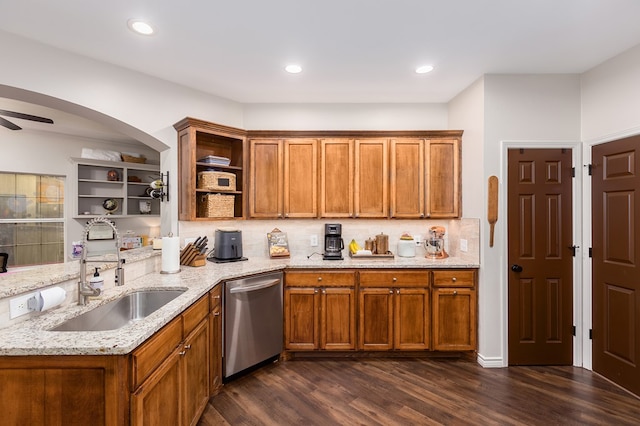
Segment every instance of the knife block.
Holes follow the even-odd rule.
[[[180,256],[180,263],[181,265],[197,267],[200,266],[204,266],[206,263],[206,254],[200,254],[199,250],[194,246],[190,243],[182,249]]]

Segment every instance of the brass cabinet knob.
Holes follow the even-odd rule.
[[[454,296],[458,294],[457,290],[454,290],[453,293]]]
[[[394,276],[392,279],[393,282],[396,282],[397,280],[396,276],[395,278]]]
[[[455,278],[454,276],[452,279],[453,282],[456,282],[457,280],[456,276]]]
[[[389,293],[392,294],[393,294],[393,289],[389,290]]]
[[[318,277],[317,280],[318,281],[322,281],[322,277]]]

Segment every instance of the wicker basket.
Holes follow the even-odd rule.
[[[216,171],[204,171],[198,173],[197,185],[198,189],[229,191],[236,191],[236,178],[235,174],[231,173]]]
[[[126,162],[135,163],[146,163],[146,158],[143,156],[137,157],[124,154],[121,154],[122,160],[122,161]]]
[[[234,218],[234,213],[235,198],[233,195],[215,194],[207,194],[199,197],[198,208],[198,217],[207,217]]]

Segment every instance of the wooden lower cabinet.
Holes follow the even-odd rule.
[[[150,339],[140,348],[134,351],[134,359],[143,364],[146,356],[155,357],[156,351],[150,350],[172,341],[168,336],[177,323],[180,327],[181,336],[185,336],[173,351],[134,392],[132,399],[132,424],[139,425],[169,424],[182,425],[191,425],[196,424],[209,399],[210,333],[209,296],[204,296],[168,325]]]
[[[448,271],[433,271],[433,278],[433,349],[440,351],[462,351],[475,350],[477,346],[477,301],[475,284],[476,280],[476,273],[472,270],[450,270]]]
[[[182,349],[179,353],[181,355],[182,391],[184,405],[182,410],[183,414],[183,425],[195,425],[199,419],[210,397],[209,382],[209,341],[210,325],[208,315],[189,335],[185,340]]]
[[[348,272],[307,271],[303,272],[285,272],[284,308],[285,312],[285,350],[354,350],[356,345],[355,330],[356,326],[355,275],[353,271]]]
[[[381,351],[396,350],[427,350],[430,346],[430,310],[429,287],[429,273],[425,271],[408,272],[404,271],[360,271],[359,310],[359,340],[358,349],[363,350]]]
[[[213,391],[221,386],[222,359],[220,286],[217,286],[165,326],[128,355],[24,356],[0,356],[0,388],[4,394],[0,400],[1,424],[14,425],[145,425],[196,425]]]
[[[1,425],[121,425],[129,423],[129,399],[127,375],[118,373],[127,367],[127,356],[2,356],[0,360],[0,387],[2,394],[0,401]]]
[[[222,352],[223,348],[222,343],[222,312],[221,297],[222,285],[217,285],[210,293],[210,303],[211,311],[209,321],[210,319],[210,369],[209,373],[210,381],[210,395],[217,394],[222,386]]]
[[[182,376],[180,365],[180,354],[181,348],[176,348],[172,353],[133,394],[131,400],[131,425],[152,425],[167,424],[178,425],[182,424],[181,407],[182,398],[180,397]]]
[[[289,351],[314,351],[319,350],[356,351],[472,351],[477,349],[477,328],[476,271],[472,269],[448,269],[444,270],[422,269],[363,269],[353,271],[303,270],[286,270],[285,275],[285,349]]]

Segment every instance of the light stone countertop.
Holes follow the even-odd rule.
[[[309,259],[305,256],[286,259],[251,258],[247,261],[217,264],[209,261],[202,267],[182,266],[181,272],[174,274],[151,273],[127,282],[124,286],[107,289],[100,298],[90,301],[87,306],[74,305],[52,310],[37,317],[0,330],[0,355],[18,356],[23,355],[117,355],[128,354],[219,283],[225,280],[292,267],[296,268],[331,269],[366,268],[398,268],[405,269],[428,268],[479,268],[479,260],[473,257],[452,257],[436,260],[419,257],[412,258],[374,259],[362,258],[326,261],[318,254]],[[68,319],[77,316],[124,294],[143,289],[171,289],[186,288],[185,292],[144,319],[116,330],[83,332],[58,332],[49,330]],[[73,278],[72,267],[68,272],[69,278]],[[50,279],[46,278],[46,284],[53,285]]]

